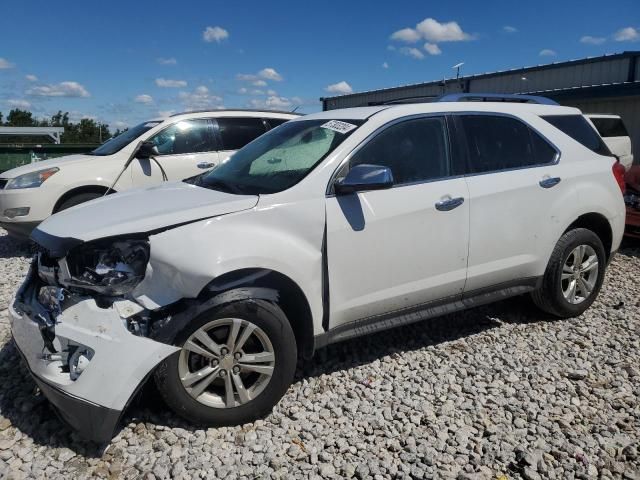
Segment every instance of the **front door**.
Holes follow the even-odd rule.
[[[327,248],[330,303],[330,327],[434,301],[459,298],[463,290],[466,276],[469,215],[468,191],[464,178],[451,178],[445,117],[423,117],[407,120],[388,126],[357,151],[338,176],[344,176],[348,168],[358,164],[373,164],[390,167],[394,177],[394,188],[338,196],[329,195],[327,199]]]
[[[155,158],[164,170],[169,181],[177,181],[194,176],[212,168],[218,163],[219,158],[212,126],[208,119],[189,119],[179,121],[167,127],[149,139],[157,148],[160,154]],[[133,187],[140,187],[160,183],[162,179],[162,171],[155,161],[147,159],[143,160],[135,159],[132,166]]]

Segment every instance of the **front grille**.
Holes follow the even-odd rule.
[[[8,179],[0,179],[0,190],[4,189],[7,183],[8,183]]]

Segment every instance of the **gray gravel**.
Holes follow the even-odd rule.
[[[10,339],[6,306],[28,263],[28,248],[21,248],[0,232],[0,468],[3,478],[260,478],[396,478],[523,479],[621,478],[640,479],[640,406],[640,294],[637,280],[640,276],[640,247],[626,246],[614,260],[599,300],[583,317],[567,321],[551,321],[520,298],[329,347],[299,367],[295,383],[271,415],[253,424],[230,428],[195,429],[166,411],[151,388],[127,413],[121,430],[106,449],[86,444],[57,419],[48,404],[37,392]]]

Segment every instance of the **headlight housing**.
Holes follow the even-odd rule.
[[[67,265],[70,278],[60,282],[68,288],[75,288],[94,291],[104,296],[120,296],[129,293],[141,282],[145,275],[150,253],[149,242],[145,239],[114,239],[110,240],[93,242],[79,246],[72,250],[65,259]]]
[[[5,190],[12,189],[18,189],[35,188],[41,186],[46,180],[59,171],[58,167],[51,167],[53,168],[44,169],[24,174],[9,180],[5,186]]]

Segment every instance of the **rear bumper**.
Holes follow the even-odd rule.
[[[160,362],[179,349],[144,337],[135,336],[126,329],[125,322],[114,308],[99,308],[92,297],[73,297],[56,318],[53,325],[45,321],[47,314],[36,298],[42,284],[32,267],[27,277],[9,306],[9,314],[14,341],[36,382],[64,420],[86,438],[98,442],[109,441],[118,423],[120,416],[146,379]],[[84,369],[75,377],[71,373],[74,352],[87,352]]]

